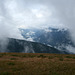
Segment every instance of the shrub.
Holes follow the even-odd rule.
[[[36,56],[34,55],[29,55],[29,57],[34,58]]]
[[[42,55],[37,56],[39,59],[41,57],[42,58],[46,58],[46,56]]]
[[[6,53],[2,53],[1,52],[0,57],[4,57],[2,56],[6,55]]]
[[[70,56],[66,56],[66,58],[73,58]]]
[[[10,60],[18,60],[15,58],[10,58]]]
[[[22,55],[21,57],[26,57],[26,55]]]
[[[53,56],[49,56],[48,59],[53,59],[54,57]]]
[[[10,65],[14,65],[16,64],[12,62],[10,62],[6,64]]]
[[[63,58],[59,58],[60,62],[61,61],[65,60]]]
[[[72,58],[75,59],[75,57]]]

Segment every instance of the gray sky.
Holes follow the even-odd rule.
[[[75,38],[75,24],[74,26],[75,22],[75,0],[0,0],[0,37],[7,37],[22,38],[22,35],[21,37],[19,30],[18,32],[18,28],[26,28],[35,27],[33,28],[37,27],[35,28],[49,27],[47,26],[54,27],[67,27],[69,28],[72,35],[73,39]]]

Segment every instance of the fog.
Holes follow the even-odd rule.
[[[0,0],[0,37],[1,41],[8,37],[12,38],[23,39],[23,37],[22,37],[20,32],[18,28],[32,28],[30,27],[37,28],[50,27],[54,27],[65,28],[65,27],[69,29],[72,37],[72,40],[75,41],[75,0]]]

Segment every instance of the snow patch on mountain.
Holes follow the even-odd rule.
[[[30,36],[28,37],[30,38],[25,39],[25,40],[34,42],[33,38]]]
[[[52,32],[52,30],[47,28],[43,30],[47,33],[50,32]]]

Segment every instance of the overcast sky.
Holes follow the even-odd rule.
[[[75,30],[75,0],[0,0],[0,37],[9,37],[22,38],[22,36],[21,36],[19,31],[18,28],[28,28],[32,27],[36,28],[34,27],[39,28],[51,26],[49,27],[67,27],[69,28],[73,38],[75,38],[75,32],[74,34]]]

